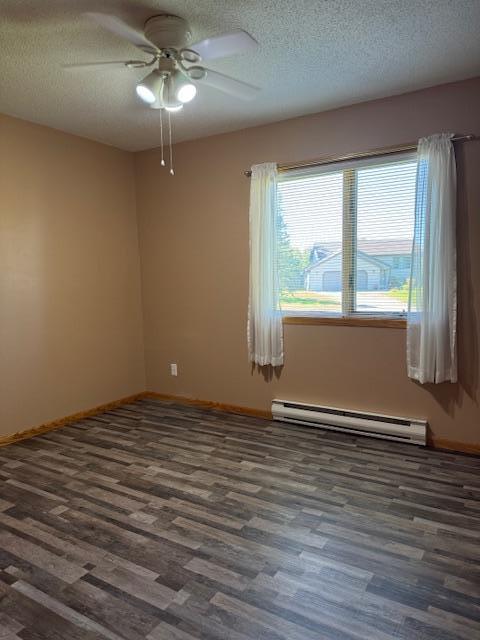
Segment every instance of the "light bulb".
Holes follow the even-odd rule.
[[[189,102],[196,96],[197,90],[196,86],[191,81],[187,75],[178,69],[176,69],[169,77],[167,81],[166,80],[168,94],[171,100],[176,102],[185,103]]]
[[[155,103],[159,94],[162,83],[162,76],[158,70],[154,70],[136,85],[136,93],[143,101],[149,104]]]
[[[176,96],[180,102],[184,103],[188,103],[195,97],[197,93],[197,89],[195,85],[187,82],[181,86],[176,92]]]
[[[152,91],[149,88],[142,85],[138,85],[136,88],[136,92],[139,97],[145,102],[151,104],[155,102],[156,98]]]

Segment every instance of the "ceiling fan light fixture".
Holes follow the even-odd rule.
[[[141,85],[136,86],[136,91],[137,95],[141,98],[141,100],[149,104],[151,104],[155,103],[156,98],[152,91],[148,88]]]
[[[183,108],[183,104],[179,104],[181,105],[171,106],[165,106],[165,109],[170,112],[173,113],[181,111]]]
[[[151,108],[172,112],[180,111],[183,105],[194,99],[197,93],[197,83],[204,84],[232,96],[247,100],[255,97],[259,89],[247,83],[237,80],[219,72],[204,68],[200,63],[204,60],[210,60],[248,51],[258,46],[257,41],[249,34],[241,29],[237,29],[211,37],[189,45],[190,31],[188,23],[181,17],[165,14],[155,15],[148,19],[143,30],[134,28],[114,14],[94,12],[86,12],[85,15],[106,30],[127,41],[152,57],[150,61],[138,60],[127,60],[99,63],[63,65],[68,68],[79,68],[109,65],[119,65],[126,68],[135,68],[152,67],[155,63],[158,67],[151,72],[136,85],[136,92],[140,99]]]
[[[191,101],[197,95],[197,90],[196,86],[192,83],[187,83],[180,87],[180,88],[177,92],[177,96],[181,103],[187,103]]]
[[[189,102],[194,99],[197,93],[197,88],[191,81],[189,77],[177,69],[170,76],[167,81],[168,87],[168,92],[170,96],[183,104]]]
[[[136,85],[136,93],[142,100],[148,104],[154,104],[158,98],[162,84],[162,75],[155,69]]]
[[[172,76],[169,76],[163,83],[161,91],[161,99],[162,105],[167,111],[174,112],[180,111],[183,107],[183,103],[178,99],[176,95],[175,88],[172,82]]]
[[[178,112],[183,109],[183,104],[179,104],[177,105],[173,104],[169,104],[169,106],[166,106],[160,96],[153,102],[148,105],[151,109],[156,110],[164,109],[172,113]]]

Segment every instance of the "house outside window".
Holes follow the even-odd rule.
[[[371,159],[365,159],[281,173],[278,188],[277,250],[281,308],[284,315],[403,317],[407,311],[415,205],[416,157],[412,153]]]

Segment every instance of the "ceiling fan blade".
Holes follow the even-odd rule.
[[[127,61],[117,61],[95,62],[81,63],[63,64],[61,68],[70,69],[81,69],[94,68],[108,66],[126,67],[139,65],[143,66],[145,62],[137,60],[129,60]]]
[[[198,54],[204,60],[208,60],[228,56],[246,51],[254,48],[258,46],[258,42],[249,34],[245,31],[239,29],[227,33],[207,38],[188,47],[188,49],[192,50]]]
[[[156,50],[153,44],[146,38],[142,32],[135,29],[116,16],[112,15],[94,12],[86,12],[84,15],[105,29],[118,36],[129,41],[132,44],[144,50],[149,50],[154,51]]]
[[[260,90],[259,88],[244,82],[235,79],[213,70],[205,69],[205,76],[197,81],[204,84],[212,87],[223,92],[244,100],[250,100],[254,98]]]

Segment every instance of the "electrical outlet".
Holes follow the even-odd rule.
[[[178,375],[177,364],[175,363],[171,363],[170,366],[170,372],[172,376],[176,376]]]

